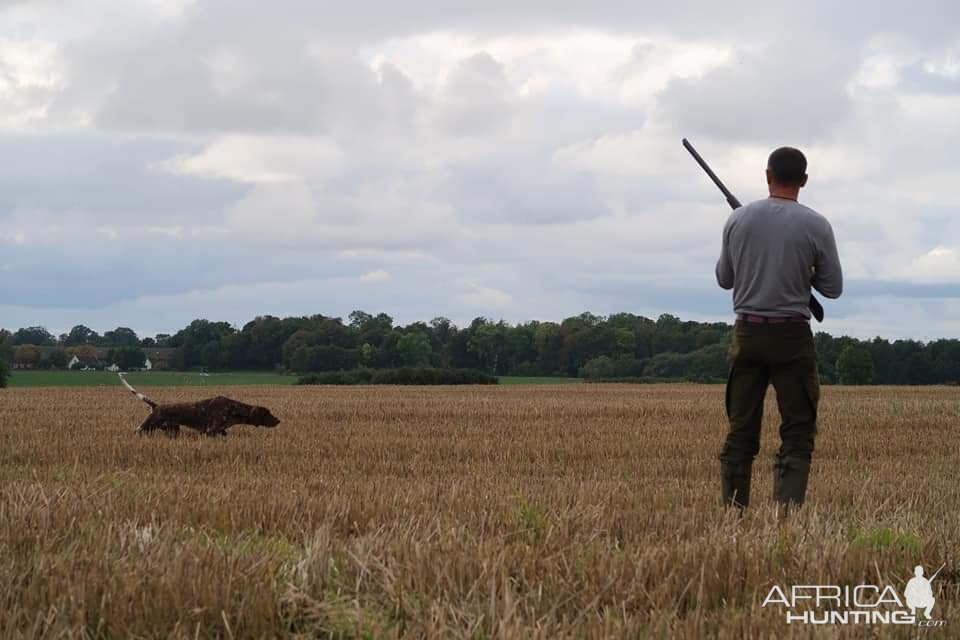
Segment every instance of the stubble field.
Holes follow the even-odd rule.
[[[132,431],[146,415],[146,407],[118,388],[12,389],[0,391],[0,637],[499,637],[503,638],[614,637],[954,637],[960,627],[960,390],[952,388],[826,388],[821,406],[821,426],[807,506],[782,520],[771,505],[770,460],[777,444],[775,404],[769,400],[762,452],[754,471],[754,506],[742,520],[719,506],[717,451],[725,428],[721,386],[568,385],[465,388],[325,387],[233,387],[219,391],[243,401],[268,405],[283,422],[276,430],[236,427],[226,439],[138,437]],[[774,584],[891,584],[900,592],[917,563],[931,570],[946,562],[934,585],[941,628],[859,626],[814,627],[785,623],[783,607],[760,605]],[[176,401],[208,397],[218,389],[151,388],[155,400]]]

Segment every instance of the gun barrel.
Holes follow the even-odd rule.
[[[937,576],[944,567],[945,567],[946,563],[944,563],[934,574],[928,581],[928,582],[932,582]]]
[[[724,195],[728,203],[733,210],[738,208],[742,205],[737,198],[731,193],[687,139],[683,138],[681,143]]]

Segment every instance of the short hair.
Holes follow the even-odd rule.
[[[770,154],[767,167],[771,172],[775,181],[780,184],[787,185],[799,185],[806,174],[807,166],[807,160],[801,151],[792,147],[779,147]]]

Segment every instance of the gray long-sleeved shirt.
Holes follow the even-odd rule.
[[[828,299],[841,296],[843,285],[842,272],[833,231],[827,219],[815,211],[792,200],[770,197],[739,208],[732,213],[724,228],[721,254],[716,267],[717,283],[724,289],[733,289],[734,312],[766,316],[810,315],[808,303],[812,286]]]

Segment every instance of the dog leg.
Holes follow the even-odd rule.
[[[204,431],[205,436],[214,437],[218,436],[225,437],[226,435],[226,429],[227,425],[220,419],[216,419],[209,422]]]
[[[136,432],[142,435],[143,433],[151,431],[161,427],[162,422],[156,413],[151,413],[137,429]]]

